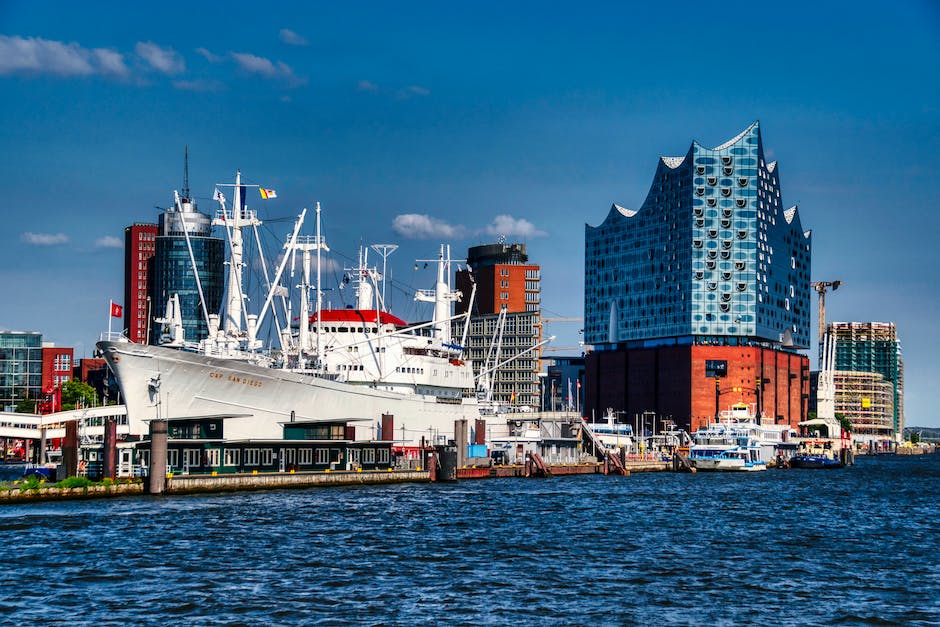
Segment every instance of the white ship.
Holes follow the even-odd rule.
[[[769,424],[765,417],[757,418],[752,408],[744,403],[737,403],[720,413],[720,421],[700,427],[691,437],[693,441],[689,458],[697,468],[711,467],[713,460],[728,451],[746,451],[748,459],[757,453],[755,460],[765,464],[776,458],[784,447],[795,447],[796,430],[786,424]],[[739,456],[736,452],[722,458],[734,458]]]
[[[383,275],[368,266],[367,254],[360,253],[359,266],[346,276],[358,293],[356,309],[323,310],[320,283],[321,252],[330,250],[320,232],[320,208],[317,204],[317,235],[299,236],[306,209],[298,218],[259,315],[247,315],[243,305],[241,228],[261,225],[255,213],[240,205],[241,194],[234,193],[234,207],[227,209],[223,195],[216,193],[220,208],[214,223],[226,227],[230,253],[224,317],[208,315],[209,337],[197,345],[184,342],[178,306],[171,297],[163,323],[166,343],[160,346],[142,345],[117,338],[99,342],[97,346],[114,373],[130,416],[166,420],[223,419],[224,440],[284,440],[285,426],[306,426],[319,435],[325,429],[343,429],[347,439],[379,439],[403,446],[443,443],[455,438],[455,420],[466,420],[470,429],[479,428],[476,420],[483,420],[489,437],[509,435],[505,418],[485,410],[471,365],[463,360],[463,347],[451,340],[451,304],[465,296],[450,289],[449,247],[441,245],[435,289],[418,291],[414,299],[435,304],[432,321],[410,326],[385,310],[377,283]],[[283,278],[288,261],[293,261],[302,256],[298,328],[293,330],[288,322],[294,317]],[[267,315],[274,313],[280,348],[264,352],[256,335]],[[380,433],[384,417],[392,416],[392,433]],[[316,253],[316,284],[311,284],[312,253]],[[242,186],[239,173],[235,185]]]

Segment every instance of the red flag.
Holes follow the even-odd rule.
[[[122,317],[122,306],[118,304],[111,302],[111,309],[110,313],[111,317],[115,317],[119,318]]]

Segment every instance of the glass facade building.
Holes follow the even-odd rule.
[[[879,322],[833,322],[827,325],[827,332],[835,340],[835,370],[857,373],[873,373],[881,375],[892,387],[893,398],[891,408],[893,432],[902,433],[904,426],[903,395],[904,381],[903,364],[901,348],[895,324]],[[872,401],[863,395],[859,399],[859,408],[864,404],[870,405]],[[837,384],[837,395],[842,391]]]
[[[42,391],[42,371],[43,359],[42,334],[37,332],[20,332],[0,331],[0,408],[4,411],[14,411],[16,404],[23,399],[38,399]]]
[[[803,349],[809,345],[811,235],[802,229],[797,207],[784,208],[776,163],[766,162],[758,121],[731,140],[710,150],[694,141],[685,157],[661,157],[647,198],[637,211],[613,205],[602,225],[585,227],[585,341],[599,351],[667,344],[735,344],[756,341]]]
[[[219,314],[224,288],[224,274],[225,240],[211,236],[212,223],[209,216],[196,210],[195,203],[184,198],[180,204],[181,210],[169,209],[159,216],[159,228],[153,260],[153,273],[150,278],[153,309],[152,315],[161,318],[164,314],[168,298],[174,294],[179,296],[181,314],[186,341],[198,341],[207,337],[208,329],[201,305],[194,267],[198,269],[199,279],[209,314]],[[151,343],[158,343],[160,328],[153,328],[151,332]],[[192,260],[189,256],[192,247]]]

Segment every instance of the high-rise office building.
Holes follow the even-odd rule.
[[[34,400],[39,399],[42,392],[43,358],[42,335],[37,332],[0,331],[0,408],[4,411],[14,411],[16,406],[20,401],[29,399]]]
[[[513,359],[490,375],[494,400],[505,405],[538,407],[540,403],[538,374],[541,351],[533,348],[541,341],[540,310],[540,266],[529,263],[525,245],[499,243],[472,247],[468,251],[467,263],[472,270],[459,270],[456,275],[456,286],[465,296],[456,306],[457,313],[466,313],[474,283],[476,291],[467,338],[467,352],[477,374],[481,371],[490,347],[497,337],[501,337],[500,361]],[[453,338],[462,338],[464,324],[461,320],[454,325]],[[506,312],[500,324],[500,311]]]
[[[198,211],[195,200],[188,197],[188,189],[184,189],[185,194],[177,206],[169,208],[159,216],[159,229],[156,237],[151,280],[151,317],[164,317],[168,298],[178,294],[185,341],[199,341],[207,336],[208,328],[199,294],[201,288],[208,314],[218,314],[222,303],[224,284],[224,263],[225,241],[212,236],[212,221],[210,216]],[[158,324],[151,327],[151,343],[159,343],[161,330]]]
[[[802,229],[797,208],[783,204],[777,164],[766,160],[757,121],[733,139],[712,149],[694,142],[684,157],[661,157],[647,198],[636,211],[614,204],[602,225],[585,228],[585,342],[595,347],[587,359],[585,405],[587,411],[603,411],[609,407],[631,416],[650,411],[692,429],[716,417],[721,409],[742,402],[767,419],[794,425],[805,416],[809,386],[807,357],[796,351],[809,345],[811,236]]]
[[[878,322],[832,322],[827,325],[827,332],[835,340],[836,410],[843,412],[853,423],[854,433],[892,436],[901,433],[904,427],[903,396],[903,361],[901,357],[901,348],[895,324]],[[885,398],[884,388],[890,390],[890,403]]]
[[[155,253],[158,228],[156,224],[136,223],[125,228],[125,249],[124,326],[128,338],[134,343],[147,343],[152,319],[154,315],[153,304],[150,299],[150,277],[152,273],[152,259]],[[160,316],[164,313],[159,311]]]

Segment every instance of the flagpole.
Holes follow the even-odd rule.
[[[113,300],[109,298],[108,322],[108,340],[111,340],[112,326]]]

